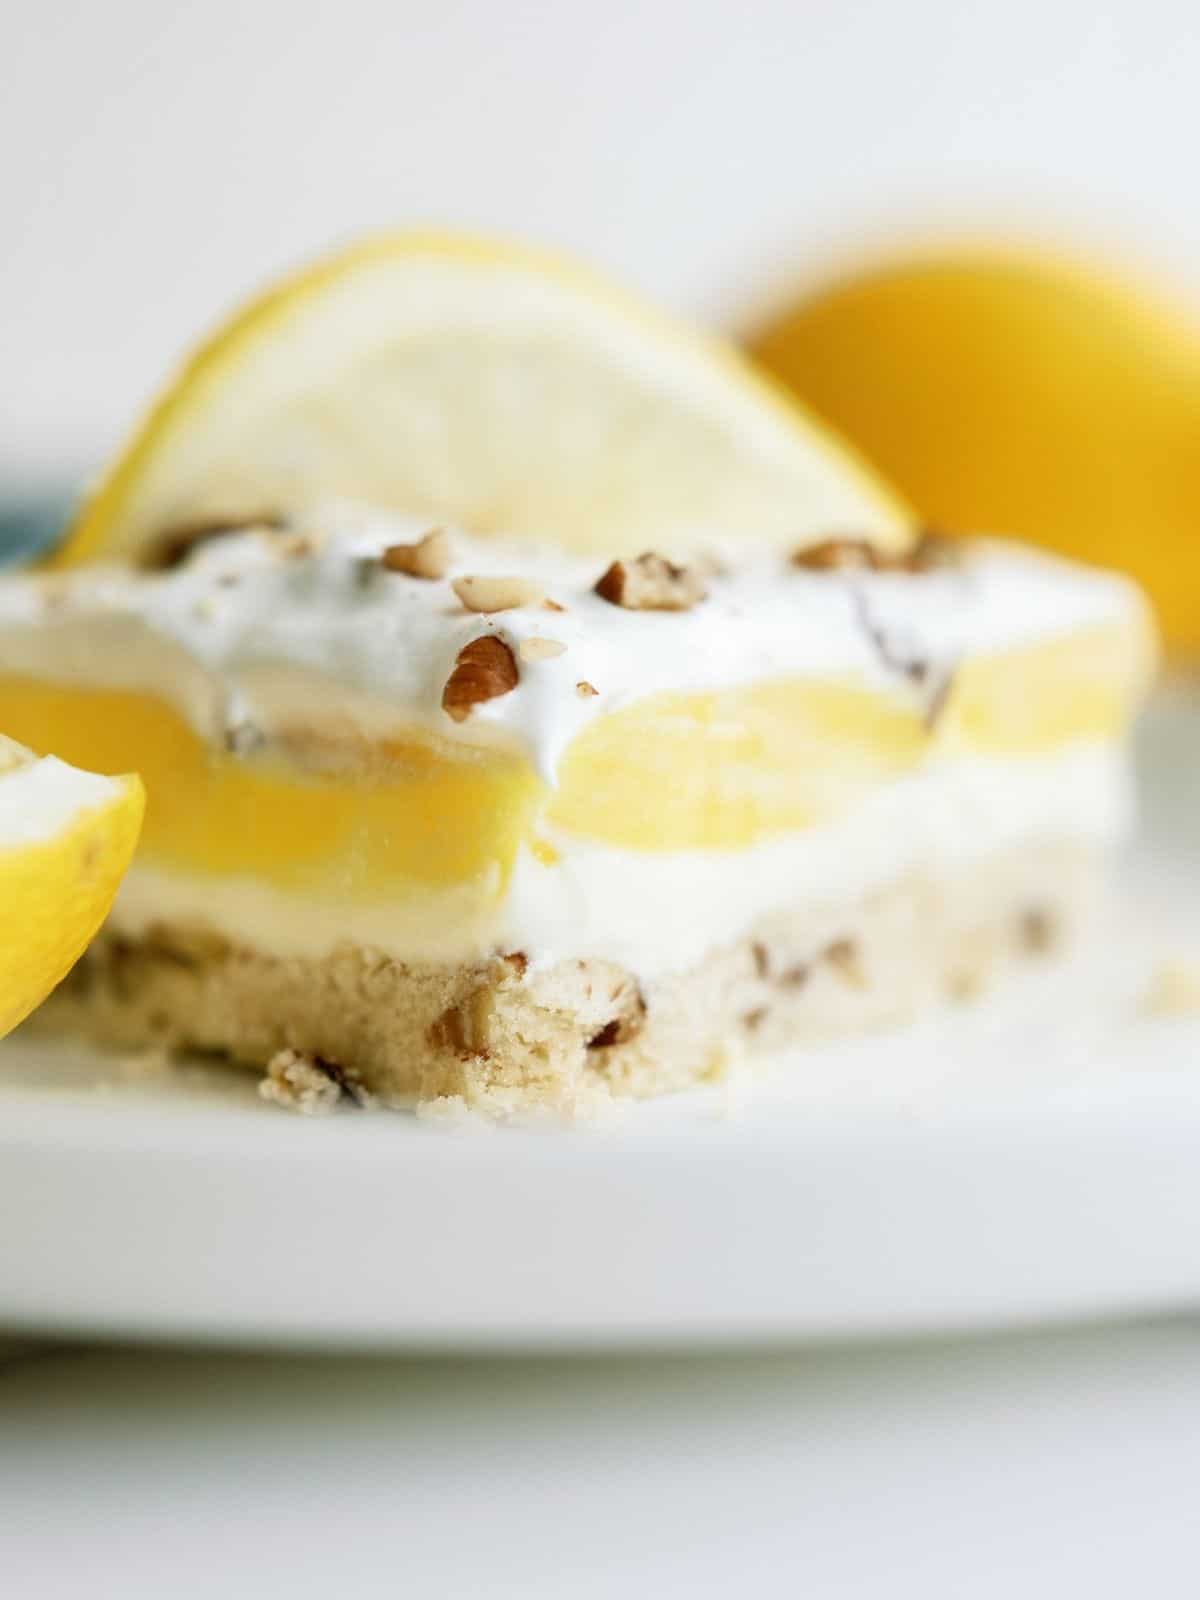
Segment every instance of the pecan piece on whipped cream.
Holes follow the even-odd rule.
[[[956,542],[935,530],[927,529],[920,532],[912,545],[902,551],[882,551],[865,538],[846,536],[834,536],[795,550],[791,557],[792,565],[809,571],[866,571],[920,574],[951,568],[959,564],[961,552]]]
[[[838,536],[825,539],[815,544],[803,546],[792,553],[791,562],[793,566],[813,571],[878,570],[883,564],[879,553],[866,539]]]
[[[545,598],[543,589],[533,581],[518,577],[470,575],[455,579],[450,586],[466,609],[480,614],[542,605]]]
[[[387,570],[426,580],[439,580],[445,577],[451,561],[451,547],[449,537],[443,528],[434,528],[414,543],[397,543],[389,545],[383,550],[380,558],[382,566]]]
[[[553,659],[565,653],[567,646],[560,641],[540,636],[532,636],[522,641],[518,651],[522,660],[533,661]]]
[[[635,559],[614,561],[596,583],[595,593],[613,605],[632,610],[686,611],[706,598],[707,590],[702,575],[693,568],[677,565],[654,552],[646,552]]]
[[[464,721],[475,705],[503,696],[515,688],[519,680],[519,673],[512,650],[505,642],[494,635],[484,635],[471,641],[459,651],[454,669],[446,683],[442,696],[442,707],[454,721]]]

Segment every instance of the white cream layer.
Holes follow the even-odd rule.
[[[562,859],[550,867],[523,852],[494,918],[472,921],[461,893],[447,892],[439,902],[368,907],[309,902],[254,881],[190,877],[135,865],[121,889],[111,923],[134,937],[156,922],[199,925],[271,954],[320,957],[344,940],[373,947],[404,961],[457,960],[490,951],[520,949],[538,964],[581,955],[612,960],[647,978],[688,969],[712,951],[743,936],[761,918],[795,905],[847,905],[916,871],[938,875],[1021,843],[1061,840],[1110,844],[1126,833],[1132,814],[1127,762],[1114,746],[1081,744],[1048,756],[1000,761],[980,757],[941,761],[878,789],[848,817],[745,850],[642,853],[551,834]],[[430,935],[435,928],[447,929],[442,945]]]
[[[415,540],[425,525],[336,507],[313,519],[312,533],[283,537],[251,531],[201,544],[181,569],[154,576],[112,568],[6,580],[0,587],[0,670],[113,689],[152,690],[173,702],[203,737],[220,742],[230,727],[326,724],[376,737],[414,722],[456,741],[515,745],[552,785],[562,752],[587,724],[646,696],[665,691],[703,691],[786,677],[843,677],[899,693],[928,696],[955,663],[1144,613],[1142,597],[1129,581],[1002,544],[973,544],[961,569],[922,574],[811,572],[791,565],[783,552],[747,545],[716,547],[708,598],[686,613],[635,612],[609,604],[592,591],[605,563],[552,549],[451,535],[454,560],[445,580],[427,581],[384,570],[376,558],[389,543]],[[463,645],[485,633],[498,634],[518,654],[520,683],[456,723],[442,710],[442,691]],[[528,607],[486,616],[468,612],[451,591],[449,578],[473,573],[534,579],[564,610]],[[525,660],[519,646],[534,636],[566,647],[557,656]],[[925,665],[918,685],[902,668],[912,660]],[[581,696],[580,681],[598,692]]]

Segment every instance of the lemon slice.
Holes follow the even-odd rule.
[[[256,520],[340,497],[461,525],[474,532],[543,538],[579,551],[627,555],[651,547],[682,554],[712,533],[762,536],[792,546],[846,532],[901,548],[910,536],[908,512],[851,450],[730,347],[680,327],[557,258],[492,242],[443,235],[399,234],[362,242],[279,283],[218,330],[173,380],[78,518],[58,561],[125,559],[151,564],[184,529]]]
[[[106,916],[136,845],[144,808],[144,791],[137,776],[107,778],[78,770],[50,757],[39,760],[15,742],[0,737],[0,1037],[14,1027],[38,1005],[78,959]]]

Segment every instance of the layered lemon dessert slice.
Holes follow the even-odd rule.
[[[853,458],[724,353],[662,326],[533,257],[410,238],[343,257],[252,307],[187,368],[82,516],[57,569],[0,584],[0,724],[25,742],[103,772],[140,771],[149,796],[142,845],[104,931],[42,1016],[105,1041],[214,1049],[267,1068],[279,1093],[299,1074],[396,1104],[455,1096],[474,1104],[575,1106],[598,1093],[653,1094],[719,1073],[738,1050],[874,1025],[974,991],[1008,960],[1060,946],[1090,915],[1112,847],[1130,825],[1125,735],[1152,665],[1151,633],[1140,594],[1128,582],[995,543],[947,548],[912,533],[902,510]]]

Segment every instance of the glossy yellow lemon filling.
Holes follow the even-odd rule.
[[[535,815],[542,788],[524,760],[447,741],[434,746],[427,738],[380,746],[368,772],[304,772],[276,756],[242,760],[205,744],[169,704],[152,695],[51,685],[27,679],[0,677],[0,708],[17,735],[74,754],[100,772],[123,771],[131,764],[142,774],[149,797],[139,861],[170,869],[209,875],[250,875],[283,887],[359,899],[387,898],[398,884],[441,886],[473,879],[498,864],[506,871]]]
[[[967,661],[955,672],[941,728],[945,746],[999,756],[1037,756],[1074,742],[1115,740],[1124,734],[1148,688],[1155,665],[1155,645],[1147,616],[1139,615],[1127,621],[1096,625],[1021,649]]]
[[[391,901],[470,884],[498,898],[523,842],[548,866],[555,860],[542,830],[641,851],[736,850],[837,817],[875,786],[913,770],[938,752],[1037,757],[1075,741],[1113,740],[1123,733],[1143,687],[1148,652],[1141,628],[1111,624],[964,664],[938,717],[927,717],[917,697],[849,682],[784,680],[710,693],[667,693],[597,719],[567,748],[555,790],[545,787],[519,753],[477,748],[420,731],[375,744],[367,761],[336,771],[336,745],[315,772],[277,753],[241,759],[205,744],[166,701],[146,694],[57,685],[22,677],[0,677],[0,725],[24,742],[100,772],[141,771],[149,797],[139,861],[156,867],[201,876],[248,876],[281,888],[359,903]],[[321,743],[317,728],[306,741],[310,750]]]

